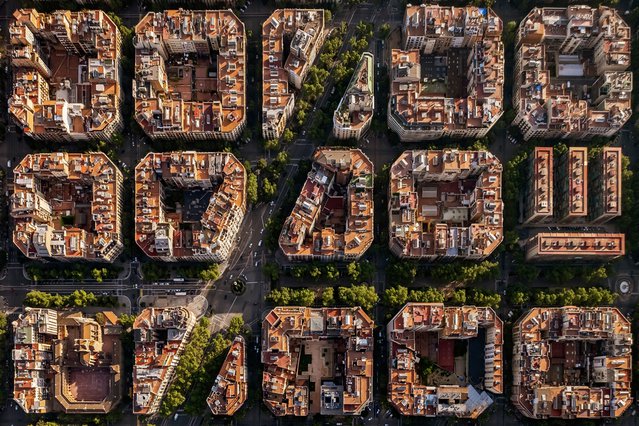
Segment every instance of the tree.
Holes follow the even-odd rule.
[[[356,285],[349,287],[338,287],[338,297],[341,303],[350,306],[361,306],[363,309],[368,311],[372,309],[374,305],[378,302],[379,298],[376,292],[375,287],[363,285]]]
[[[315,299],[315,292],[307,288],[294,289],[286,287],[281,287],[283,288],[271,290],[265,299],[269,303],[276,306],[313,306]]]
[[[220,275],[219,270],[218,264],[211,264],[206,268],[199,272],[199,278],[204,281],[214,281],[218,279]]]
[[[509,286],[506,296],[509,304],[515,306],[520,307],[526,304],[530,299],[530,294],[527,292],[525,287],[517,285]]]
[[[280,144],[278,140],[272,139],[274,140],[265,140],[264,143],[264,150],[269,151],[276,151],[280,149]]]
[[[290,128],[286,128],[283,133],[282,136],[282,140],[285,144],[289,144],[294,140],[295,136],[295,135],[293,132]]]
[[[464,305],[466,302],[467,297],[466,296],[466,290],[462,288],[463,289],[458,289],[453,291],[451,294],[449,302],[454,305]]]
[[[608,278],[608,271],[606,266],[602,265],[602,266],[590,268],[586,268],[583,272],[583,278],[586,283],[592,283],[596,282],[600,283],[604,281]]]
[[[202,318],[193,330],[190,339],[185,348],[175,369],[174,378],[166,392],[161,404],[159,412],[162,416],[167,417],[171,415],[177,408],[185,402],[186,396],[194,381],[199,375],[203,374],[202,367],[202,362],[205,358],[206,350],[210,338],[209,323],[208,318]]]
[[[480,289],[472,288],[467,291],[465,303],[471,304],[477,306],[484,306],[491,307],[495,309],[499,308],[501,301],[501,295],[495,292]]]
[[[319,280],[320,279],[322,275],[322,271],[319,266],[315,265],[313,265],[307,269],[307,274],[308,272],[309,276],[315,280]]]
[[[274,263],[266,262],[263,267],[263,271],[264,275],[268,277],[271,281],[277,281],[279,278],[279,266]]]
[[[291,291],[291,305],[296,306],[313,306],[315,299],[315,293],[313,290],[306,288],[302,288]]]
[[[363,282],[369,282],[374,278],[375,268],[369,261],[365,260],[364,261],[350,262],[347,266],[347,275],[351,284],[359,284]]]
[[[277,154],[274,161],[277,165],[280,170],[281,170],[285,167],[288,162],[288,153],[285,151],[281,151],[277,153]]]
[[[50,307],[50,294],[36,290],[31,290],[33,291],[28,292],[23,302],[25,306],[37,308],[46,308]]]
[[[275,195],[277,191],[277,184],[275,183],[271,183],[268,178],[265,177],[262,182],[262,190],[263,200],[268,201],[274,198]]]
[[[321,297],[322,302],[322,306],[326,307],[331,306],[335,304],[334,295],[334,290],[332,287],[328,287],[324,289],[323,289]]]
[[[234,316],[230,321],[227,331],[228,331],[228,335],[231,336],[237,335],[242,333],[244,329],[245,323],[242,316],[240,315],[238,316]]]
[[[324,9],[324,19],[325,25],[330,21],[332,20],[332,13],[330,10],[326,9]]]
[[[396,309],[402,306],[407,303],[408,297],[408,288],[403,286],[394,286],[386,289],[384,293],[383,300],[384,304],[392,309]]]
[[[410,290],[409,292],[407,302],[433,303],[443,303],[445,299],[443,292],[435,288],[429,287],[421,290]]]
[[[261,158],[257,161],[256,166],[259,171],[266,169],[268,165],[267,161],[265,158]]]
[[[379,34],[379,38],[384,39],[386,39],[390,33],[391,29],[391,28],[390,24],[386,23],[383,23],[380,27],[378,32]]]
[[[338,280],[340,276],[340,272],[334,264],[327,264],[324,269],[324,273],[325,277],[328,281],[334,282]]]
[[[128,329],[132,328],[136,318],[134,315],[126,314],[122,314],[118,317],[118,321],[124,330],[128,330]]]
[[[286,306],[290,304],[291,297],[290,293],[290,289],[288,287],[284,287],[279,289],[272,289],[268,294],[265,299],[269,303],[276,306]]]
[[[403,284],[405,285],[413,283],[417,274],[417,265],[413,262],[401,260],[396,260],[387,270],[387,279],[393,284]]]
[[[290,271],[292,276],[295,278],[300,279],[304,277],[308,274],[308,267],[304,265],[300,265],[292,267]]]
[[[247,177],[247,187],[246,185],[247,203],[250,204],[255,204],[258,199],[258,184],[257,177],[253,172],[248,172]]]

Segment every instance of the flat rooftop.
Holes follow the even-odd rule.
[[[492,308],[470,306],[446,307],[440,303],[408,303],[392,318],[387,327],[387,335],[389,343],[389,373],[388,398],[392,405],[401,415],[434,417],[451,415],[464,418],[477,418],[493,401],[490,394],[501,394],[503,390],[503,324]],[[419,365],[421,359],[438,366],[440,379],[434,381],[432,377],[421,377]],[[463,342],[468,343],[463,349],[465,353],[464,357],[456,355],[462,347],[457,344]],[[461,376],[468,379],[460,381]]]
[[[247,398],[248,391],[246,357],[246,348],[245,339],[241,336],[236,336],[228,352],[220,370],[215,380],[210,393],[207,399],[207,403],[213,415],[224,415],[231,416],[243,405]]]
[[[195,315],[185,307],[172,307],[168,308],[146,308],[138,316],[133,325],[135,349],[135,361],[133,369],[133,413],[141,415],[152,415],[158,411],[164,394],[172,379],[173,373],[193,329],[196,321]]]
[[[45,309],[26,309],[13,323],[14,345],[12,356],[14,363],[14,400],[27,413],[37,413],[60,412],[81,414],[96,413],[109,413],[122,399],[122,351],[120,336],[122,329],[114,312],[102,312],[103,324],[99,324],[94,317],[84,317],[80,312],[64,312]]]
[[[32,259],[45,258],[64,260],[84,260],[113,262],[123,250],[123,242],[121,224],[122,192],[123,176],[113,162],[103,152],[77,153],[58,152],[27,155],[14,169],[14,189],[10,202],[10,211],[14,221],[13,242],[25,256]]]
[[[294,107],[293,87],[289,87],[290,79],[289,73],[300,79],[305,76],[312,64],[313,52],[320,50],[324,35],[324,9],[277,9],[265,20],[262,26],[262,124],[263,132],[270,132],[283,128],[287,119]]]
[[[133,89],[136,121],[151,138],[172,138],[187,135],[191,138],[208,139],[236,139],[246,123],[246,42],[244,23],[230,10],[188,10],[181,9],[147,13],[135,27],[134,45],[136,49]]]
[[[296,416],[306,416],[310,414],[357,415],[370,403],[372,396],[373,374],[373,320],[360,308],[328,308],[276,307],[266,315],[262,325],[262,349],[261,356],[264,367],[262,387],[264,404],[277,416],[291,415]]]
[[[481,260],[491,254],[503,240],[503,203],[501,197],[501,179],[502,165],[496,156],[486,151],[461,151],[456,150],[409,150],[401,154],[390,168],[389,222],[390,248],[399,257],[434,259],[442,256]]]
[[[364,128],[372,119],[374,108],[374,79],[375,69],[374,58],[372,54],[368,52],[364,52],[355,70],[347,88],[337,108],[334,113],[334,125],[341,128],[356,129]]]
[[[583,308],[569,306],[556,308],[533,308],[522,316],[515,324],[513,330],[514,337],[513,362],[514,387],[511,399],[524,415],[531,418],[599,419],[620,417],[632,404],[631,388],[632,366],[631,352],[632,344],[631,324],[617,308],[607,307]]]
[[[34,9],[18,9],[13,14],[9,27],[11,51],[11,63],[14,72],[13,93],[9,100],[9,111],[13,119],[28,135],[38,139],[49,139],[66,140],[109,137],[121,124],[119,108],[121,96],[119,78],[120,47],[121,39],[118,28],[105,12],[98,10],[85,10],[78,12],[59,10],[52,13],[41,13]]]
[[[503,113],[504,49],[501,37],[503,26],[501,19],[490,8],[466,7],[446,7],[434,5],[408,5],[405,11],[403,29],[405,41],[403,50],[393,49],[391,53],[391,87],[389,112],[397,123],[407,131],[414,130],[446,132],[451,135],[462,135],[464,129],[491,128]]]
[[[530,238],[527,244],[527,252],[534,251],[537,259],[542,260],[546,258],[586,259],[607,258],[613,258],[625,255],[625,234],[621,233],[598,233],[576,232],[540,232]]]
[[[373,179],[374,173],[373,164],[367,156],[359,149],[318,148],[313,157],[313,164],[290,216],[286,219],[279,238],[279,245],[286,256],[293,260],[330,258],[343,259],[358,259],[371,246],[373,239]]]
[[[631,116],[632,73],[626,71],[630,64],[631,39],[630,29],[616,9],[607,7],[571,6],[566,8],[533,8],[520,24],[517,39],[517,58],[515,82],[515,105],[521,120],[520,125],[530,136],[553,137],[571,135],[575,137],[610,136],[620,129]]]
[[[170,260],[184,259],[201,260],[225,259],[234,243],[235,233],[243,219],[246,208],[246,172],[241,162],[232,153],[184,151],[180,152],[148,153],[135,167],[135,238],[138,245],[149,257]],[[168,195],[171,191],[179,196],[178,201]],[[169,199],[174,201],[172,206]]]

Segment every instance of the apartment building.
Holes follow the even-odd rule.
[[[207,398],[207,403],[213,415],[222,415],[231,416],[243,405],[247,398],[248,390],[248,385],[247,381],[248,373],[246,363],[246,348],[245,339],[241,336],[236,336],[229,350]]]
[[[150,138],[155,139],[209,140],[214,139],[233,141],[239,137],[246,126],[246,38],[244,25],[231,10],[201,10],[195,11],[180,9],[160,12],[150,12],[135,26],[135,77],[133,81],[136,120]]]
[[[87,260],[97,262],[113,262],[124,249],[121,221],[123,198],[123,175],[105,153],[76,153],[57,152],[49,153],[29,154],[14,168],[14,189],[10,199],[10,214],[14,220],[13,241],[23,255],[30,259],[52,259],[62,261]]]
[[[323,44],[325,36],[324,9],[276,9],[262,25],[262,76],[263,80],[262,99],[262,135],[264,139],[278,139],[284,131],[287,121],[293,113],[295,102],[294,88],[299,91],[307,74]]]
[[[118,28],[105,12],[98,10],[85,10],[78,12],[59,10],[52,13],[40,13],[34,9],[19,9],[14,12],[9,25],[9,37],[13,75],[13,88],[8,103],[10,117],[32,139],[61,142],[85,140],[107,140],[123,127],[120,110],[121,97],[119,77],[121,37]]]
[[[33,309],[27,307],[13,324],[14,346],[12,353],[14,368],[13,399],[27,414],[43,414],[53,412],[60,412],[78,414],[109,413],[122,399],[122,349],[120,339],[122,328],[113,312],[101,312],[100,322],[96,321],[97,317],[85,317],[81,312],[61,312],[49,309]]]
[[[503,204],[501,196],[501,180],[502,166],[498,158],[488,151],[461,151],[454,149],[440,150],[406,150],[392,165],[390,171],[389,202],[389,223],[390,249],[397,257],[432,261],[461,259],[481,260],[490,255],[503,240]]]
[[[609,137],[616,133],[631,116],[632,73],[626,71],[630,64],[631,31],[616,9],[603,6],[595,9],[580,4],[565,8],[535,8],[521,21],[518,32],[513,101],[517,114],[513,124],[518,125],[525,139],[536,138],[563,138],[588,139],[597,136]]]
[[[525,246],[525,259],[531,261],[584,260],[608,261],[623,256],[625,252],[625,234],[619,233],[558,231],[560,232],[539,232],[529,238]]]
[[[421,5],[413,6],[409,4],[406,8],[402,30],[404,43],[402,50],[393,49],[391,53],[391,91],[388,108],[388,125],[405,143],[437,139],[443,137],[466,138],[484,137],[503,114],[504,48],[501,38],[503,23],[492,9],[471,6],[461,7],[446,7],[434,5]]]
[[[357,66],[346,90],[333,116],[333,135],[339,139],[360,139],[367,131],[370,127],[375,107],[374,100],[374,92],[375,88],[374,79],[374,58],[372,54],[368,52],[364,52]]]
[[[589,222],[593,224],[602,224],[621,215],[622,189],[622,149],[619,147],[604,147],[591,157],[589,167],[591,171],[589,185],[591,189],[589,196]]]
[[[525,199],[524,223],[527,225],[554,222],[554,163],[553,159],[554,155],[552,147],[536,147],[528,158],[526,181],[527,185]]]
[[[392,318],[387,327],[387,338],[389,345],[389,371],[388,398],[391,404],[401,415],[430,417],[441,416],[454,416],[460,418],[477,419],[493,402],[491,394],[503,394],[503,324],[492,308],[471,306],[447,307],[440,303],[408,303]],[[422,377],[420,365],[421,359],[437,365],[440,383],[436,383],[432,377]],[[462,340],[466,351],[465,356],[456,356],[462,343],[454,340]],[[448,382],[446,375],[455,378],[454,382],[467,381],[459,384],[440,384]],[[482,383],[476,387],[471,384],[471,380]]]
[[[536,147],[528,158],[527,183],[525,201],[524,223],[528,225],[554,223],[602,224],[621,215],[622,151],[620,147],[609,147],[597,148],[589,152],[586,147],[572,147],[559,156],[558,164],[553,164],[553,147]]]
[[[310,414],[333,415],[358,415],[372,401],[374,322],[361,308],[332,308],[276,307],[266,315],[262,325],[262,347],[261,358],[264,366],[262,387],[264,402],[275,416],[293,415],[306,417]]]
[[[632,343],[631,324],[616,307],[597,307],[581,308],[568,306],[555,308],[533,308],[522,316],[513,327],[513,386],[511,400],[524,416],[535,419],[557,418],[590,420],[619,418],[632,404],[631,382],[632,374]]]
[[[135,171],[135,241],[142,251],[151,258],[164,261],[201,261],[222,262],[227,259],[233,247],[246,210],[246,172],[243,166],[232,153],[223,153],[184,151],[183,152],[149,153],[137,165]]]
[[[374,238],[373,233],[374,210],[373,193],[373,183],[374,175],[373,164],[360,149],[318,148],[313,157],[313,164],[291,214],[284,223],[279,239],[279,246],[289,261],[306,261],[310,260],[329,261],[350,261],[359,259],[370,247]]]
[[[559,223],[585,223],[588,215],[588,149],[585,147],[570,147],[566,152],[559,156],[555,177],[556,177],[556,182],[554,194],[556,198],[555,203],[556,208],[555,210],[556,218]]]
[[[135,348],[135,363],[133,369],[133,413],[141,415],[153,415],[159,410],[162,399],[167,388],[173,379],[175,369],[189,339],[196,322],[196,316],[185,307],[169,307],[165,308],[146,308],[139,314],[134,323],[133,328]]]

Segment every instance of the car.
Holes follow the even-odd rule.
[[[258,242],[258,246],[261,247],[263,242],[263,240],[261,240]]]
[[[259,261],[259,260],[255,262],[254,267],[258,267]]]
[[[249,249],[251,249],[253,245],[253,243],[250,243],[249,245]]]
[[[262,228],[260,232],[260,234],[263,234],[264,230],[264,228]]]

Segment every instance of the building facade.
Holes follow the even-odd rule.
[[[59,10],[52,13],[40,13],[33,9],[19,9],[14,12],[9,28],[13,74],[13,92],[8,102],[10,118],[30,137],[37,140],[64,142],[87,140],[108,140],[122,128],[120,82],[119,78],[121,35],[115,23],[102,10],[85,10],[78,12]]]
[[[527,225],[548,223],[554,221],[554,151],[552,147],[535,147],[533,151],[528,158],[528,166],[526,178],[527,185],[525,199],[524,223]]]
[[[503,112],[504,48],[501,38],[503,23],[491,8],[463,7],[446,7],[434,5],[423,5],[413,6],[409,4],[406,9],[402,30],[404,44],[401,50],[393,49],[391,53],[391,91],[389,100],[387,121],[390,129],[397,133],[403,143],[437,139],[442,137],[465,138],[477,138],[486,136],[491,127],[498,121]]]
[[[538,138],[563,138],[588,139],[597,136],[609,137],[616,133],[631,116],[632,73],[625,71],[630,65],[631,31],[616,9],[602,6],[595,9],[588,6],[576,5],[565,8],[534,8],[521,22],[518,30],[513,101],[517,114],[513,124],[518,125],[525,139]]]
[[[372,121],[375,106],[374,99],[374,92],[375,88],[374,79],[374,58],[372,54],[368,52],[364,52],[357,66],[346,90],[333,116],[333,135],[339,139],[360,139],[368,130]]]
[[[406,151],[391,165],[389,192],[389,224],[390,250],[397,256],[401,258],[426,260],[430,261],[459,259],[482,260],[491,254],[503,240],[503,203],[501,199],[501,180],[502,166],[498,158],[488,151],[461,151],[455,150],[416,150]]]
[[[231,10],[201,10],[195,11],[179,9],[160,12],[150,12],[135,26],[135,78],[133,82],[133,95],[135,102],[135,119],[151,139],[209,140],[214,139],[233,141],[239,138],[246,125],[246,38],[244,25]]]
[[[393,407],[403,416],[454,416],[460,418],[476,419],[494,402],[490,394],[503,394],[503,324],[492,308],[471,306],[447,307],[440,303],[407,303],[391,320],[386,329],[389,348],[388,362],[389,368],[388,399]],[[472,346],[468,345],[467,358],[483,358],[484,375],[481,379],[482,386],[475,387],[469,383],[456,385],[431,383],[432,377],[422,377],[421,360],[427,360],[440,368],[440,377],[446,370],[457,377],[470,376],[475,372],[462,373],[456,365],[464,360],[454,355],[455,340],[471,341],[481,334],[485,336],[485,341],[478,340],[479,346],[483,347],[484,353],[469,353]],[[466,366],[477,363],[466,360]]]
[[[216,377],[210,393],[207,399],[207,404],[213,415],[222,415],[231,416],[243,405],[247,398],[248,390],[248,374],[246,362],[246,345],[244,337],[238,335],[234,339],[218,374]]]
[[[306,417],[310,414],[333,415],[359,415],[372,400],[374,327],[373,321],[360,307],[343,308],[276,307],[265,316],[262,325],[262,348],[261,357],[264,368],[262,385],[264,402],[275,416],[289,415]]]
[[[276,139],[280,138],[293,111],[295,103],[295,94],[293,89],[300,90],[303,82],[318,53],[322,49],[325,35],[324,9],[276,9],[262,25],[262,138],[267,139]]]
[[[122,399],[122,349],[120,339],[122,328],[113,312],[102,312],[100,323],[94,317],[85,317],[81,312],[64,312],[47,309],[26,309],[13,323],[14,345],[12,353],[14,364],[13,399],[27,414],[43,414],[51,412],[60,412],[78,414],[109,413]]]
[[[185,307],[170,307],[166,308],[146,308],[137,317],[133,325],[133,334],[135,346],[135,362],[133,368],[133,413],[140,415],[152,415],[158,412],[164,395],[174,376],[175,371],[196,322],[196,316]]]
[[[184,152],[148,153],[135,168],[135,239],[137,244],[146,255],[154,259],[173,262],[178,260],[224,262],[232,250],[246,211],[246,170],[233,154],[224,152],[216,153],[185,151]],[[182,194],[182,199],[176,201],[176,192]]]
[[[85,260],[99,262],[113,262],[124,249],[121,220],[123,197],[123,175],[106,154],[99,152],[80,154],[59,152],[27,155],[14,170],[14,190],[10,202],[10,213],[14,221],[13,242],[28,259],[53,259],[63,261]]]
[[[513,326],[513,384],[511,400],[524,416],[535,419],[561,418],[566,419],[612,419],[620,417],[632,404],[631,380],[632,374],[632,343],[631,324],[616,307],[597,307],[583,308],[568,306],[553,308],[534,308],[524,314]]]
[[[373,193],[373,164],[360,149],[351,149],[319,148],[314,155],[312,169],[309,173],[291,214],[285,221],[279,237],[279,246],[289,261],[350,261],[359,259],[372,245],[373,237],[374,208]]]

